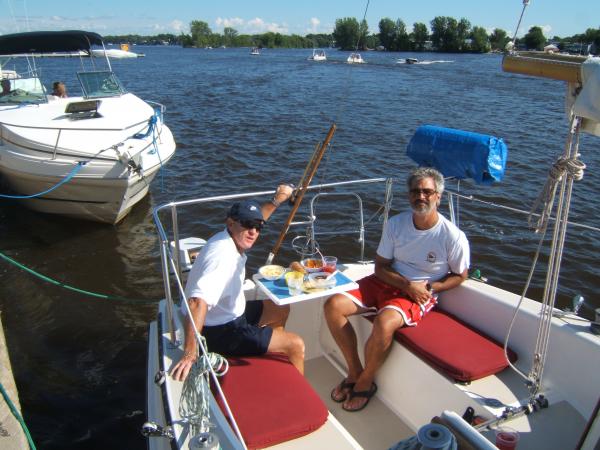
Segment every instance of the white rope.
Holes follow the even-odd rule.
[[[583,162],[578,159],[579,154],[575,154],[574,158],[559,157],[550,170],[548,178],[542,191],[535,201],[530,213],[528,221],[530,227],[534,228],[536,233],[546,228],[552,209],[557,187],[565,175],[569,176],[576,181],[580,181],[583,177],[583,173],[586,166]],[[536,212],[539,208],[541,204],[543,207],[541,212],[538,216]],[[537,221],[534,226],[534,216],[537,216]]]
[[[182,419],[190,424],[190,435],[194,436],[200,433],[209,433],[211,424],[210,419],[209,403],[210,395],[209,381],[211,367],[216,375],[220,377],[224,375],[229,369],[228,361],[222,356],[216,353],[209,352],[206,356],[197,356],[196,362],[192,366],[191,370],[183,385],[179,407],[179,413]],[[204,337],[202,337],[202,345],[206,348]]]
[[[541,233],[539,243],[527,281],[510,324],[504,344],[504,352],[508,362],[507,350],[509,338],[519,310],[530,284],[544,242],[557,188],[559,183],[561,187],[557,205],[556,218],[549,258],[543,298],[541,304],[540,319],[534,352],[532,366],[527,376],[508,361],[509,365],[520,375],[527,379],[531,396],[535,396],[541,388],[544,368],[548,352],[552,317],[552,313],[555,303],[562,257],[567,228],[573,182],[582,180],[585,164],[578,160],[580,118],[573,116],[563,156],[559,158],[550,171],[548,179],[532,210],[536,209],[539,204],[544,203],[544,210],[539,219],[536,228],[536,233]],[[528,222],[531,223],[531,214]]]

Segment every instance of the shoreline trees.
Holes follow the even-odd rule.
[[[410,32],[402,19],[382,18],[378,24],[378,33],[370,33],[366,20],[360,22],[355,18],[347,17],[336,20],[335,28],[331,34],[286,35],[278,33],[268,32],[254,35],[240,34],[234,28],[225,27],[222,33],[213,33],[206,21],[194,20],[190,23],[190,34],[162,34],[154,36],[127,35],[123,36],[105,36],[106,42],[157,45],[181,45],[185,47],[252,47],[275,48],[311,48],[336,47],[342,50],[361,50],[374,49],[390,51],[430,51],[448,53],[464,52],[477,53],[485,53],[491,51],[503,51],[510,40],[508,33],[501,29],[494,29],[490,34],[482,27],[473,25],[465,18],[457,19],[445,16],[435,16],[428,25],[418,22],[414,23]],[[516,40],[516,48],[541,50],[548,42],[557,45],[562,51],[588,51],[594,53],[600,52],[600,29],[588,29],[584,33],[565,38],[554,36],[551,40],[545,37],[540,27],[534,26],[521,38]]]

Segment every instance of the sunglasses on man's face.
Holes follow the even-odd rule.
[[[428,188],[422,189],[417,188],[413,188],[409,191],[411,195],[416,197],[417,196],[423,195],[428,198],[437,193],[437,191],[433,189],[426,189]]]
[[[247,229],[251,229],[253,228],[257,231],[261,232],[264,226],[264,223],[260,221],[248,220],[240,220],[238,221],[243,228]]]

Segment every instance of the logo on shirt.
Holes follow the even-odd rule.
[[[427,259],[426,257],[427,262],[431,263],[435,263],[437,258],[435,253],[433,252],[429,252],[427,255]]]
[[[256,206],[252,205],[251,207],[250,205],[250,210],[253,211],[257,210],[258,208]]]

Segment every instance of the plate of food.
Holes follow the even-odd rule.
[[[324,291],[333,287],[336,285],[336,278],[331,273],[323,272],[315,272],[308,275],[308,279],[304,282],[303,291],[307,293],[312,293],[317,292]]]

